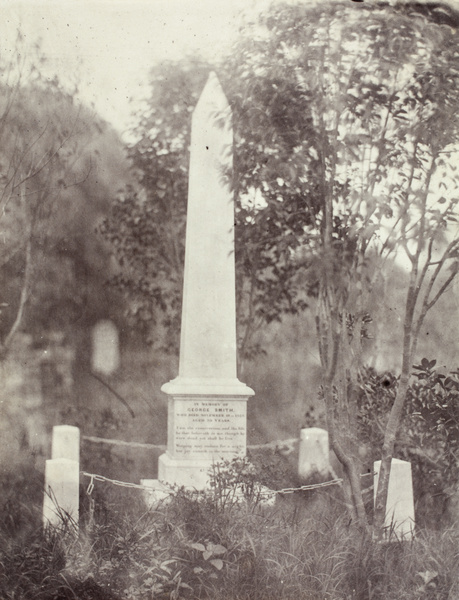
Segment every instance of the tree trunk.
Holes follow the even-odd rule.
[[[0,359],[3,359],[6,355],[15,335],[20,327],[29,293],[30,283],[32,271],[32,244],[31,235],[29,235],[26,246],[25,259],[25,270],[23,283],[19,300],[19,304],[15,319],[10,330],[6,336],[4,341],[0,348]]]
[[[350,516],[357,519],[358,524],[363,528],[368,528],[368,520],[362,498],[362,493],[360,477],[360,473],[355,461],[351,455],[345,451],[338,439],[333,411],[333,404],[332,389],[330,383],[324,383],[324,397],[326,409],[327,422],[327,426],[331,448],[342,465],[350,487],[354,513]]]
[[[412,339],[413,317],[416,300],[415,277],[412,276],[411,283],[407,296],[404,329],[403,357],[402,370],[396,396],[390,412],[388,421],[385,429],[384,440],[382,448],[381,464],[375,501],[373,527],[375,538],[380,540],[383,535],[391,465],[395,444],[397,432],[401,421],[403,408],[408,390],[412,358],[415,346]]]
[[[376,538],[380,539],[383,534],[389,483],[391,465],[395,444],[397,432],[401,421],[402,412],[408,389],[410,373],[403,371],[401,376],[395,400],[390,413],[388,422],[386,426],[382,449],[381,464],[375,501],[374,517],[373,526]]]

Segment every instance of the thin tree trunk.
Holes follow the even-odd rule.
[[[381,464],[378,481],[378,486],[375,501],[373,527],[376,539],[381,539],[383,535],[389,484],[391,465],[395,444],[397,432],[400,424],[402,410],[405,402],[409,381],[409,373],[402,373],[399,384],[396,396],[385,431],[384,442],[382,448]]]
[[[352,497],[353,507],[359,525],[365,529],[368,525],[368,521],[362,497],[362,493],[360,475],[359,471],[356,467],[355,461],[344,450],[339,442],[331,435],[331,447],[340,462],[343,466],[345,474],[349,482]]]
[[[21,324],[24,313],[26,303],[28,299],[30,284],[32,269],[32,244],[31,235],[29,235],[26,246],[25,261],[26,261],[25,268],[24,278],[19,301],[19,305],[14,322],[10,330],[6,336],[1,348],[0,353],[2,359],[6,354],[11,344],[11,343]]]
[[[376,539],[380,539],[383,535],[392,458],[397,434],[408,389],[413,353],[413,321],[418,291],[417,284],[417,273],[415,268],[411,274],[410,284],[407,295],[404,328],[403,357],[401,374],[395,399],[391,409],[385,431],[382,449],[381,464],[375,501],[373,528]]]
[[[363,528],[368,528],[368,522],[366,513],[362,498],[362,494],[360,477],[360,473],[355,461],[351,454],[344,449],[340,441],[337,430],[337,425],[335,419],[335,407],[333,395],[333,382],[335,378],[339,360],[341,359],[339,349],[340,341],[338,332],[326,341],[326,335],[320,326],[320,318],[317,319],[320,351],[322,365],[324,370],[323,375],[323,390],[329,439],[331,448],[342,465],[351,490],[353,514],[351,516],[357,519],[358,524]],[[326,318],[324,322],[332,322]],[[345,381],[340,383],[345,386]]]

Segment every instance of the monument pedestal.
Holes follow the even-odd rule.
[[[166,453],[159,457],[158,468],[158,479],[167,483],[202,489],[208,486],[210,469],[214,463],[245,456],[247,436],[247,399],[254,393],[251,389],[236,379],[220,380],[216,379],[178,378],[161,387],[169,395],[168,414],[168,443]]]
[[[199,490],[207,488],[209,483],[209,472],[213,464],[206,460],[198,461],[196,460],[192,462],[186,459],[181,460],[171,457],[166,453],[160,456],[158,460],[158,481],[165,482],[170,485],[176,485]]]

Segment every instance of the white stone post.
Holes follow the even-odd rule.
[[[388,541],[393,540],[409,541],[414,537],[415,519],[411,465],[409,462],[394,458],[392,460],[389,482],[385,521],[384,525],[385,529],[385,534],[384,538]],[[381,461],[374,462],[374,496],[376,497]]]
[[[62,525],[67,516],[70,516],[74,524],[78,525],[79,509],[79,462],[63,458],[55,459],[46,460],[45,469],[45,485],[43,511],[43,521],[45,526],[57,526]]]
[[[300,434],[299,453],[298,474],[301,479],[305,480],[315,474],[322,476],[326,476],[330,473],[329,448],[329,440],[327,431],[320,428],[303,428]]]
[[[232,167],[232,117],[230,108],[216,75],[211,73],[193,114],[192,127],[186,235],[186,241],[179,372],[178,377],[161,388],[169,395],[167,452],[159,457],[158,478],[168,483],[204,488],[207,483],[209,470],[213,462],[246,455],[246,400],[255,392],[237,379],[234,237],[234,201],[229,180],[229,173]]]
[[[45,468],[45,484],[43,510],[43,522],[45,526],[60,526],[68,515],[74,524],[78,526],[79,510],[79,450],[80,432],[78,427],[62,425],[53,427],[51,459],[46,461]]]
[[[78,427],[65,425],[61,425],[59,426],[54,426],[53,428],[51,458],[56,459],[63,458],[79,462],[80,446],[80,431]]]

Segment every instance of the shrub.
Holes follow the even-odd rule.
[[[424,358],[419,365],[414,366],[414,381],[409,389],[403,417],[395,449],[395,457],[410,461],[412,465],[417,517],[418,524],[438,527],[449,522],[448,506],[452,498],[458,493],[459,473],[459,387],[458,371],[454,371],[446,376],[437,369],[435,360],[430,361]],[[386,372],[379,374],[372,368],[366,368],[361,375],[358,418],[360,439],[369,451],[371,461],[378,459],[388,414],[397,390],[398,380],[392,373]]]

